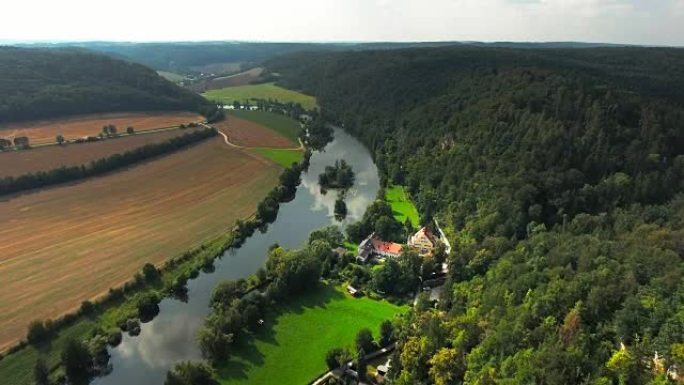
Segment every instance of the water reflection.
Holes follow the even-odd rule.
[[[302,175],[302,182],[293,201],[282,204],[276,221],[270,225],[266,233],[256,232],[240,249],[227,251],[222,258],[215,263],[216,271],[210,274],[203,273],[196,279],[189,281],[187,303],[169,297],[160,303],[160,314],[152,321],[143,325],[140,335],[136,337],[125,336],[119,346],[111,350],[112,373],[93,382],[98,385],[142,385],[163,384],[167,371],[180,361],[201,359],[196,340],[196,333],[209,311],[208,305],[211,292],[218,282],[227,279],[237,279],[254,273],[265,261],[268,247],[274,243],[289,248],[299,247],[307,240],[310,232],[318,228],[332,224],[345,225],[361,218],[366,208],[376,197],[379,187],[377,171],[368,151],[355,139],[341,130],[335,129],[335,140],[322,151],[312,154],[309,170]],[[334,219],[334,205],[337,195],[336,191],[328,191],[326,195],[321,194],[318,184],[318,175],[323,172],[325,166],[333,164],[336,159],[345,159],[352,167],[356,175],[355,185],[347,192],[346,199],[348,210],[347,217],[341,223]]]

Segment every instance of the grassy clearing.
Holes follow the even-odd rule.
[[[265,148],[254,148],[253,151],[266,158],[271,160],[279,165],[283,167],[290,167],[292,163],[296,163],[300,162],[303,158],[304,153],[300,150],[283,149]]]
[[[274,309],[265,319],[266,323],[247,341],[241,341],[239,347],[229,362],[217,370],[220,383],[229,385],[240,384],[262,384],[297,385],[307,383],[326,371],[325,354],[331,347],[343,346],[352,349],[356,333],[362,328],[371,328],[376,336],[381,322],[392,317],[405,309],[383,301],[376,301],[365,297],[356,299],[348,295],[342,288],[329,285],[324,285],[318,289]]]
[[[232,116],[252,122],[263,126],[278,133],[283,136],[291,140],[295,144],[297,144],[299,135],[302,129],[299,122],[286,116],[269,112],[261,111],[255,111],[237,110],[228,112],[229,118]]]
[[[408,196],[408,195],[403,186],[394,185],[385,189],[385,198],[392,208],[394,216],[400,223],[404,223],[408,217],[412,224],[416,229],[420,224],[419,215],[415,206]]]
[[[311,109],[317,107],[316,99],[314,97],[276,86],[274,83],[262,83],[264,84],[230,87],[205,92],[203,96],[210,100],[221,101],[227,104],[231,104],[235,101],[243,102],[254,98],[261,99],[274,99],[284,103],[288,102],[299,103],[306,109]]]

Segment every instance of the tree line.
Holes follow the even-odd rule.
[[[87,165],[55,168],[51,170],[25,174],[17,177],[11,176],[0,178],[0,195],[12,194],[18,192],[82,179],[106,173],[164,154],[183,148],[218,134],[214,129],[205,129],[183,134],[161,143],[149,144],[120,154],[116,154],[93,161]]]

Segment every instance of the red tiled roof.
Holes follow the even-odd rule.
[[[373,246],[378,252],[382,252],[400,255],[403,245],[396,243],[382,241],[377,239],[373,239],[372,242]]]

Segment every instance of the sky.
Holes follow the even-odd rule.
[[[230,40],[253,41],[310,41],[317,42],[346,41],[573,41],[684,46],[684,0],[239,0],[194,0],[190,1],[160,0],[3,0],[0,6],[0,41],[211,41]]]

